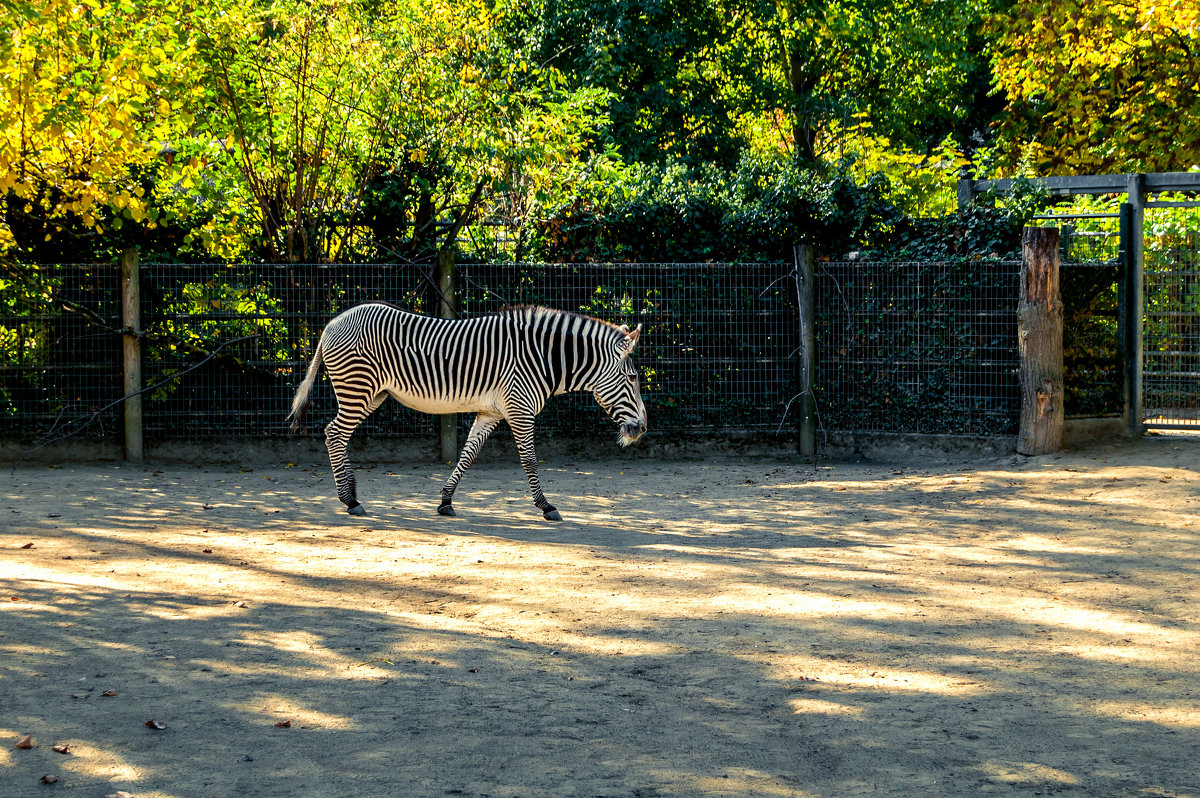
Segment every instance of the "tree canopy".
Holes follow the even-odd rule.
[[[1200,163],[1200,2],[1185,0],[1157,3],[1103,0],[1034,0],[1020,3],[989,20],[988,30],[994,43],[993,71],[996,86],[1008,103],[997,119],[998,146],[1010,163],[1024,154],[1038,168],[1057,174],[1186,170]]]
[[[31,260],[96,258],[131,245],[179,258],[248,257],[282,260],[428,258],[444,247],[465,246],[520,258],[566,252],[583,221],[653,219],[665,208],[720,207],[721,218],[779,227],[819,218],[817,227],[855,238],[868,228],[835,208],[871,207],[882,230],[899,214],[934,216],[952,210],[954,178],[961,167],[999,177],[1030,166],[1044,173],[1190,169],[1200,164],[1200,0],[1143,3],[1090,0],[649,0],[359,0],[235,2],[231,0],[0,0],[0,252]],[[611,232],[583,237],[622,252]]]
[[[120,228],[127,221],[154,226],[161,210],[149,199],[140,175],[156,159],[162,144],[173,140],[190,122],[181,100],[170,90],[186,59],[183,32],[172,16],[178,7],[168,0],[153,0],[140,4],[45,0],[34,4],[6,2],[0,34],[0,193],[5,196],[5,221],[11,235],[30,245],[66,255],[83,238]]]

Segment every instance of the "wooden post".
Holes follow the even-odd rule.
[[[1059,229],[1026,227],[1022,235],[1022,259],[1018,313],[1018,342],[1020,358],[1021,409],[1017,451],[1025,455],[1037,455],[1061,450],[1065,420],[1063,398],[1063,310],[1060,296],[1059,275]]]
[[[435,280],[438,292],[438,316],[442,318],[457,318],[455,294],[455,266],[452,242],[448,242],[438,253],[436,276]],[[454,413],[440,415],[439,421],[439,458],[441,462],[455,462],[458,453],[457,438],[458,415]]]
[[[142,388],[139,259],[136,249],[126,249],[120,255],[120,273],[122,324],[124,329],[123,342],[124,421],[125,459],[140,463],[143,459],[143,428],[142,399],[139,392]]]
[[[815,279],[813,249],[811,245],[799,245],[794,248],[794,256],[796,271],[799,324],[800,353],[798,373],[797,451],[803,456],[816,456],[816,432],[817,426],[815,397],[816,365],[815,321]]]

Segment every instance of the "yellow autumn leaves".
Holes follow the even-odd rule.
[[[1009,104],[999,119],[1000,145],[1025,149],[1034,165],[1044,171],[1079,174],[1134,171],[1169,171],[1200,162],[1200,60],[1195,56],[1200,43],[1200,0],[1177,0],[1112,3],[1105,0],[1030,0],[993,19],[988,33],[994,37],[993,74],[997,89]]]
[[[86,228],[98,228],[99,208],[115,209],[114,219],[149,220],[152,214],[145,191],[132,176],[137,167],[152,160],[183,119],[172,119],[172,110],[182,107],[169,98],[172,53],[179,49],[176,30],[145,12],[154,10],[91,0],[81,3],[64,0],[43,0],[32,5],[8,4],[1,11],[6,46],[0,47],[0,194],[9,192],[26,201],[26,210],[54,220],[69,217]]]

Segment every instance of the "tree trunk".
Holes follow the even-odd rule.
[[[797,450],[801,456],[811,457],[816,455],[816,436],[817,426],[815,397],[816,361],[815,315],[815,278],[813,249],[811,245],[798,245],[793,248],[796,271],[800,342],[797,382],[798,395],[797,401]]]
[[[435,279],[438,293],[437,310],[438,317],[448,319],[457,318],[454,251],[453,241],[447,241],[438,255]],[[457,456],[457,439],[458,413],[445,413],[439,417],[439,460],[445,463],[453,463]]]
[[[801,43],[793,41],[790,46],[784,44],[783,53],[787,81],[792,94],[792,114],[793,156],[796,162],[802,165],[814,168],[818,166],[814,143],[818,119],[814,114],[814,101],[813,92],[817,84],[818,76]]]
[[[1017,451],[1025,455],[1037,455],[1061,450],[1065,420],[1063,398],[1063,313],[1059,284],[1059,230],[1055,228],[1038,228],[1026,227],[1022,236],[1022,260],[1018,314],[1018,341],[1020,357],[1021,412]]]
[[[120,258],[120,272],[122,323],[125,330],[123,337],[123,382],[125,399],[124,414],[125,459],[134,462],[143,462],[143,421],[141,389],[142,385],[140,299],[140,270],[138,252],[132,248],[123,252]]]

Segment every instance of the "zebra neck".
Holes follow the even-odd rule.
[[[600,365],[607,359],[609,349],[620,332],[608,323],[577,314],[553,311],[543,311],[527,319],[527,324],[538,331],[542,352],[543,376],[549,395],[580,391],[593,391]]]

